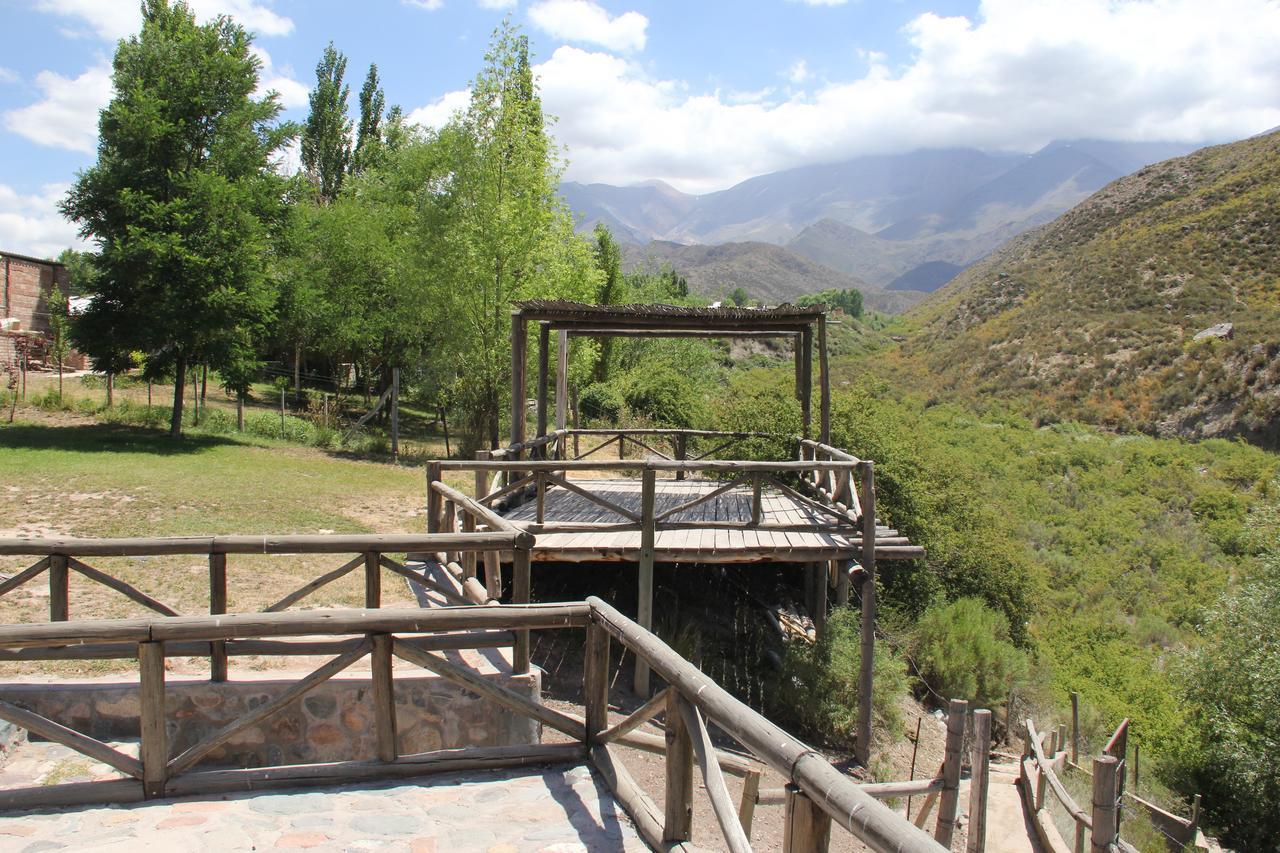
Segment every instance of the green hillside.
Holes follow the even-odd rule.
[[[1049,225],[1021,237],[969,269],[915,310],[912,318],[922,329],[903,346],[899,363],[940,395],[1007,399],[1041,422],[1075,418],[1108,427],[1190,437],[1241,435],[1269,447],[1280,443],[1280,359],[1280,153],[1280,134],[1273,133],[1156,164],[1113,183]],[[1223,322],[1232,324],[1232,337],[1195,339],[1198,333]]]

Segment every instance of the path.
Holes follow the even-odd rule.
[[[1017,764],[1013,762],[993,762],[990,766],[990,784],[988,790],[986,853],[1040,853],[1041,849],[1026,818],[1017,786],[1018,772]]]
[[[30,813],[0,818],[0,850],[27,853],[63,850],[88,850],[127,853],[148,849],[165,853],[307,849],[316,852],[377,850],[389,853],[442,853],[446,851],[486,851],[492,853],[573,853],[598,850],[637,851],[646,850],[628,818],[586,766],[433,776],[414,784],[359,785],[206,798],[190,798],[125,806],[71,809],[56,813]]]

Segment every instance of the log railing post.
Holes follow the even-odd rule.
[[[535,472],[536,496],[536,522],[540,524],[544,523],[545,519],[546,493],[547,484],[545,474],[541,471]]]
[[[989,787],[989,764],[991,745],[991,711],[987,709],[979,709],[974,712],[974,744],[971,762],[971,774],[969,808],[969,820],[967,838],[966,853],[981,853],[985,852],[987,807]]]
[[[531,595],[531,575],[530,550],[526,547],[516,547],[513,552],[512,585],[512,604],[529,604]],[[513,666],[515,674],[526,674],[530,667],[530,633],[528,629],[516,630],[513,651]]]
[[[826,853],[829,847],[831,827],[831,818],[823,811],[802,791],[794,785],[788,784],[785,789],[783,853]]]
[[[683,461],[687,459],[687,443],[688,435],[682,432],[678,432],[675,437],[675,443],[674,448],[676,460]],[[684,480],[686,476],[686,472],[682,470],[676,472],[676,480]]]
[[[666,732],[666,759],[665,812],[663,842],[684,842],[690,840],[692,831],[692,807],[694,754],[691,737],[680,711],[680,704],[686,701],[677,690],[671,690],[668,695],[665,718]]]
[[[163,797],[167,775],[168,747],[165,719],[165,679],[163,642],[140,642],[138,646],[139,678],[140,755],[143,766],[144,796],[149,799]]]
[[[440,463],[436,461],[429,461],[427,465],[426,477],[427,481],[427,521],[428,533],[438,533],[440,528],[441,495],[435,490],[434,485],[442,479]],[[478,471],[478,476],[483,473]]]
[[[64,554],[52,554],[50,558],[48,573],[50,609],[50,621],[69,621],[69,581],[68,556]]]
[[[371,551],[365,553],[365,608],[376,609],[381,607],[381,570],[379,553]]]
[[[876,504],[873,462],[865,461],[860,464],[860,498],[862,511],[861,538],[861,563],[863,570],[861,586],[859,701],[855,757],[864,767],[869,766],[872,728],[872,705],[874,670],[876,607],[876,567],[875,550],[876,528]]]
[[[586,630],[586,648],[584,660],[584,695],[587,745],[598,744],[600,733],[608,727],[608,692],[609,682],[610,634],[595,622],[590,622]]]
[[[469,578],[475,578],[477,574],[477,553],[473,550],[466,550],[461,553],[461,561],[464,579]],[[464,512],[461,520],[462,532],[467,533],[472,533],[476,531],[476,519],[470,512]]]
[[[1091,850],[1097,853],[1109,853],[1118,836],[1119,814],[1119,779],[1120,761],[1116,756],[1104,755],[1093,759],[1092,822]]]
[[[757,526],[762,523],[763,510],[762,505],[762,477],[758,474],[752,474],[752,511],[751,524]]]
[[[1072,763],[1078,766],[1079,760],[1079,694],[1073,690],[1070,695],[1072,710],[1071,737],[1071,759]]]
[[[374,707],[377,757],[382,762],[393,762],[398,758],[397,739],[397,726],[392,668],[393,637],[389,634],[381,633],[371,635],[372,644],[371,663],[372,698]]]
[[[210,553],[209,559],[210,605],[209,609],[210,615],[221,615],[227,613],[227,596],[226,553]],[[228,660],[225,641],[219,640],[211,642],[210,657],[211,680],[215,682],[225,682],[228,676]]]
[[[477,470],[475,473],[475,499],[478,503],[489,494],[491,472],[487,470]],[[488,450],[481,450],[475,452],[475,457],[477,461],[489,461],[491,455]]]
[[[646,467],[642,473],[641,528],[641,541],[638,571],[638,607],[637,622],[646,630],[652,630],[652,620],[655,544],[655,503],[656,477],[654,469]],[[649,691],[650,670],[647,662],[637,657],[634,673],[634,692],[643,699],[648,697]]]
[[[548,412],[550,328],[546,322],[539,323],[538,360],[536,422],[536,437],[540,438],[546,435],[548,431],[549,410]],[[541,454],[545,459],[546,453],[546,445],[542,445]]]
[[[744,833],[749,841],[751,836],[755,808],[759,795],[759,789],[762,772],[754,767],[748,770],[744,778],[739,808],[739,819]]]
[[[968,703],[964,700],[953,699],[949,701],[943,772],[943,786],[939,800],[939,811],[935,827],[935,840],[946,848],[950,847],[957,821],[959,802],[959,790],[963,757],[962,752]]]

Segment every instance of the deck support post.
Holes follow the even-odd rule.
[[[674,444],[675,458],[679,461],[683,461],[687,459],[687,441],[688,437],[684,432],[680,432],[675,435]],[[676,480],[684,480],[686,477],[686,472],[682,470],[676,472]]]
[[[665,808],[663,842],[688,842],[691,838],[694,752],[691,737],[680,709],[681,704],[687,701],[677,690],[670,690],[668,696],[665,718],[666,734],[666,767]]]
[[[138,646],[139,682],[140,754],[143,767],[144,796],[148,799],[163,797],[167,775],[168,747],[165,719],[165,689],[164,648],[162,642],[140,642]]]
[[[601,741],[599,736],[608,726],[608,696],[609,682],[610,636],[605,629],[594,621],[588,624],[586,631],[586,648],[584,656],[584,695],[586,734],[586,744],[597,745]]]
[[[556,397],[556,415],[555,424],[557,431],[566,429],[568,421],[568,410],[569,406],[567,378],[569,347],[569,338],[567,330],[562,330],[557,331],[557,366],[555,399]],[[561,460],[566,457],[566,438],[561,436],[558,449]]]
[[[64,554],[52,554],[49,559],[48,577],[50,606],[50,622],[69,621],[69,571],[68,556]]]
[[[441,467],[439,461],[428,461],[426,473],[427,487],[427,525],[428,533],[438,533],[440,529],[442,502],[442,496],[434,489],[434,484],[442,479]],[[477,472],[477,489],[479,489],[480,478],[488,472]],[[480,458],[479,453],[476,458]]]
[[[641,543],[638,570],[638,605],[637,622],[647,630],[652,630],[655,541],[655,471],[651,468],[645,468],[642,473],[641,518]],[[650,685],[650,669],[647,661],[637,658],[635,665],[634,692],[643,699],[648,697]]]
[[[959,790],[963,757],[963,745],[968,701],[953,699],[949,702],[943,771],[942,769],[943,785],[939,800],[939,810],[935,827],[935,840],[945,847],[950,848],[957,821],[959,805]]]
[[[547,434],[548,428],[548,416],[550,331],[549,324],[545,322],[539,324],[537,392],[537,407],[536,411],[537,425],[536,437],[541,437]],[[544,446],[542,453],[545,459],[546,450]]]
[[[1091,842],[1091,850],[1100,853],[1111,850],[1118,836],[1120,784],[1120,760],[1114,755],[1104,755],[1093,759],[1093,780],[1091,810],[1092,825]]]
[[[512,323],[511,339],[512,347],[512,386],[510,443],[514,445],[523,443],[525,436],[526,386],[527,335],[526,322],[522,312],[517,310],[511,313]]]
[[[516,548],[513,552],[512,585],[512,604],[529,604],[531,596],[531,556],[529,548]],[[530,633],[528,629],[516,630],[513,648],[513,669],[515,674],[526,674],[530,667]]]
[[[865,767],[869,766],[872,728],[872,706],[876,609],[876,585],[875,536],[876,512],[873,462],[865,461],[859,464],[860,482],[860,497],[862,513],[861,562],[863,570],[860,588],[861,600],[861,630],[858,717],[855,748],[855,759]]]
[[[831,828],[831,818],[794,784],[788,784],[785,789],[785,818],[783,844],[783,853],[826,853],[829,847]]]
[[[226,553],[210,553],[209,559],[210,601],[209,609],[210,615],[221,615],[226,613],[227,601]],[[220,640],[211,642],[210,656],[211,682],[226,682],[228,675],[228,659],[225,641]]]
[[[372,635],[371,674],[374,711],[377,757],[382,762],[394,762],[398,758],[397,741],[397,726],[392,668],[392,652],[393,638],[391,634],[380,633]]]
[[[831,440],[830,429],[830,380],[828,366],[828,355],[825,313],[818,318],[818,342],[820,402],[819,441],[829,445]]]
[[[825,637],[828,600],[828,562],[810,562],[807,567],[810,579],[811,595],[811,617],[814,623],[816,641],[820,641]]]
[[[365,608],[370,609],[377,609],[381,607],[381,574],[380,553],[370,551],[365,553],[364,557],[365,563]]]

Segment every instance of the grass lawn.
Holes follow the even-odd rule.
[[[132,536],[352,532],[425,532],[422,469],[344,458],[333,453],[258,439],[195,435],[173,442],[160,430],[97,423],[86,417],[26,410],[13,425],[0,425],[0,536]],[[230,611],[258,611],[297,587],[349,559],[341,555],[258,556],[233,554],[228,560]],[[183,614],[208,613],[207,564],[203,557],[95,558],[86,562],[135,585]],[[141,616],[150,613],[118,594],[71,572],[70,612],[73,619]],[[0,598],[0,623],[47,620],[48,588],[43,576]],[[296,606],[362,605],[362,575],[354,572]],[[406,585],[388,574],[384,579],[385,602],[413,604]],[[35,559],[0,557],[0,572],[15,574]]]

